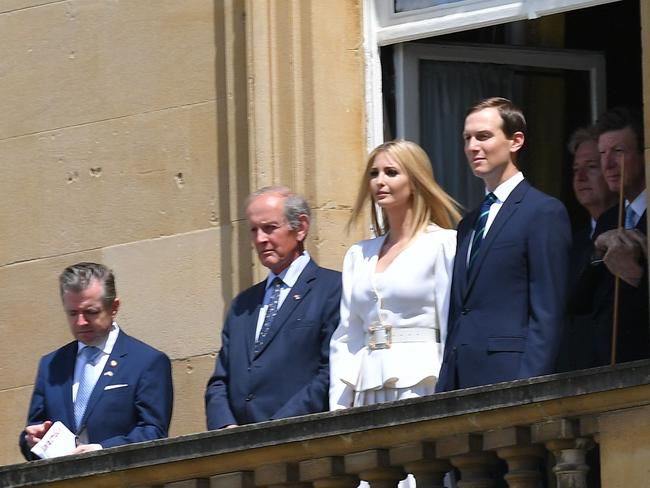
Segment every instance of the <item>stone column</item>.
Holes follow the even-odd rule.
[[[482,436],[478,434],[459,434],[437,440],[436,445],[436,454],[438,458],[449,459],[452,465],[458,468],[461,473],[460,479],[457,484],[458,488],[492,488],[494,484],[490,471],[498,462],[496,455],[492,452],[484,452],[483,447]]]
[[[436,457],[435,444],[432,442],[419,442],[411,444],[405,445],[390,449],[389,453],[391,464],[396,465],[403,466],[405,472],[413,474],[416,479],[418,488],[442,488],[444,476],[451,468],[450,463],[446,460],[441,460]]]
[[[507,462],[508,472],[504,477],[510,488],[538,488],[541,477],[539,466],[545,455],[544,447],[531,444],[531,435],[529,427],[519,426],[489,431],[483,435],[483,449],[496,452],[497,456]]]
[[[297,463],[280,463],[278,464],[266,465],[254,470],[254,479],[256,487],[279,488],[311,488],[311,484],[306,482],[301,482],[299,476],[299,468]]]
[[[543,442],[547,449],[554,453],[556,463],[553,470],[556,476],[558,488],[588,488],[587,479],[587,474],[589,467],[586,462],[586,452],[594,446],[592,438],[581,437],[578,421],[563,419],[556,419],[551,421],[532,425],[532,442]]]
[[[372,488],[395,488],[399,482],[406,477],[406,473],[400,468],[392,466],[390,460],[389,451],[385,449],[376,449],[345,455],[345,469],[348,473],[358,475],[359,478],[368,482]]]
[[[340,456],[326,457],[308,460],[303,461],[299,463],[299,480],[306,482],[311,482],[314,488],[357,488],[360,480],[355,476],[349,475],[345,470],[344,458]]]

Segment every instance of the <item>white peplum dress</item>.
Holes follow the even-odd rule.
[[[431,224],[417,235],[382,273],[374,271],[385,236],[359,242],[350,248],[345,257],[343,271],[343,292],[341,302],[339,325],[333,335],[330,346],[330,389],[329,398],[331,410],[372,404],[433,394],[442,360],[444,342],[446,335],[452,270],[456,246],[456,232]],[[381,347],[390,343],[388,349],[372,346],[373,341]],[[369,329],[378,326],[380,331],[371,334]]]

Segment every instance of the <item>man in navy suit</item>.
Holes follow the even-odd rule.
[[[222,332],[222,347],[217,358],[215,370],[208,383],[205,398],[208,430],[324,411],[328,410],[329,368],[329,344],[331,336],[338,324],[341,289],[341,273],[317,266],[303,247],[310,226],[310,210],[305,200],[285,187],[266,187],[252,194],[246,202],[246,213],[252,240],[261,263],[271,271],[268,278],[238,295],[231,304]]]
[[[609,211],[610,230],[601,234],[595,241],[596,255],[602,255],[604,266],[594,266],[583,275],[584,280],[610,300],[603,300],[612,311],[613,275],[620,277],[619,317],[616,361],[621,362],[642,359],[650,357],[650,334],[648,320],[647,233],[647,195],[645,175],[644,144],[644,133],[641,115],[638,111],[623,107],[616,107],[601,115],[596,125],[599,134],[598,145],[601,157],[602,172],[612,192],[621,187],[621,176],[623,176],[622,187],[625,199],[624,220],[624,229],[616,229],[619,207]],[[599,341],[611,350],[611,326],[607,334],[603,334]],[[594,303],[594,309],[598,310],[604,304]],[[624,162],[623,175],[621,169]]]
[[[170,361],[165,354],[125,334],[115,322],[120,303],[116,293],[114,274],[100,263],[79,263],[65,269],[59,278],[61,298],[71,331],[76,340],[42,358],[40,363],[29,410],[27,425],[19,440],[21,451],[28,460],[36,459],[30,450],[46,433],[55,421],[60,421],[77,435],[80,443],[73,454],[166,437],[171,419],[173,395]]]
[[[569,220],[564,206],[557,200],[531,187],[517,167],[518,154],[524,144],[526,123],[522,112],[507,99],[491,98],[478,103],[468,111],[464,128],[465,152],[472,171],[485,182],[487,193],[484,204],[467,215],[459,224],[452,285],[447,339],[437,390],[444,391],[553,373],[564,318],[567,292],[569,250],[571,242]]]

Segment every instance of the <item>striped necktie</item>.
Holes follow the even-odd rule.
[[[86,346],[80,353],[83,359],[81,367],[82,371],[74,405],[74,410],[76,429],[78,431],[80,427],[88,402],[96,382],[93,372],[94,367],[102,351],[98,348],[94,346]]]
[[[277,314],[279,307],[280,292],[282,287],[283,282],[278,276],[273,280],[271,285],[273,288],[269,303],[262,327],[261,327],[259,335],[254,345],[253,352],[255,355],[260,351],[264,344],[271,327],[273,320]]]
[[[479,215],[474,227],[474,236],[471,245],[470,256],[468,264],[468,274],[479,252],[481,244],[485,234],[485,230],[491,205],[496,202],[497,198],[491,191],[486,196],[481,206]]]

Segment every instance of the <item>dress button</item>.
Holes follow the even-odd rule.
[[[251,395],[250,393],[245,399],[245,401],[251,401],[253,397],[252,393]]]
[[[467,315],[470,311],[469,309],[465,308],[463,308],[461,312],[462,315]]]

